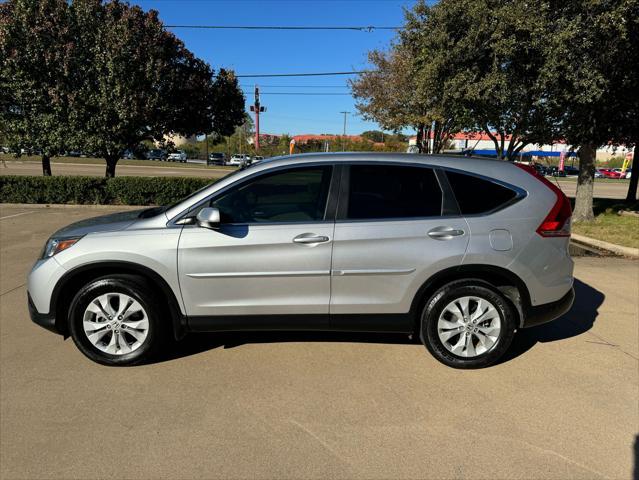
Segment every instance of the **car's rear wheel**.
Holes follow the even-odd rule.
[[[81,352],[92,360],[105,365],[134,365],[150,359],[158,350],[166,335],[164,325],[157,307],[159,303],[152,291],[146,284],[143,278],[130,275],[113,275],[91,281],[79,291],[72,302],[69,314],[70,330],[72,338]]]
[[[455,368],[481,368],[493,364],[506,352],[512,341],[516,329],[518,316],[513,304],[497,290],[489,284],[480,280],[464,280],[450,283],[442,287],[432,296],[423,309],[421,321],[421,337],[425,346],[438,361]]]

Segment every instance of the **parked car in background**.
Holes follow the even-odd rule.
[[[247,165],[250,164],[250,160],[251,158],[249,155],[245,154],[233,154],[227,163],[227,165],[242,167]]]
[[[264,157],[262,156],[255,156],[251,157],[249,164],[252,165],[260,162],[264,160]]]
[[[187,161],[187,155],[185,151],[183,150],[178,150],[175,152],[173,152],[168,155],[167,159],[170,161],[176,161],[184,163]]]
[[[628,168],[626,171],[625,179],[626,177],[626,179],[630,179],[632,175],[632,168]]]
[[[130,150],[127,150],[122,154],[122,158],[125,159],[132,160],[130,159],[135,159],[135,157],[134,153]]]
[[[601,170],[597,169],[596,168],[594,175],[595,178],[603,178],[605,177]]]
[[[537,163],[532,164],[532,165],[539,174],[543,176],[548,175],[550,170],[548,169],[551,167]]]
[[[564,169],[566,176],[576,176],[579,174],[579,170],[577,167],[569,166],[565,166]]]
[[[600,171],[605,178],[612,179],[616,179],[625,178],[625,174],[624,173],[623,177],[620,171],[616,171],[612,169],[601,169]]]
[[[157,160],[164,161],[167,159],[167,155],[166,151],[159,149],[152,149],[147,152],[146,157],[149,160]]]
[[[285,156],[227,176],[171,206],[132,211],[79,221],[51,235],[29,275],[27,295],[31,320],[52,331],[72,338],[81,352],[94,361],[109,365],[128,365],[144,362],[170,344],[169,338],[179,340],[188,332],[281,330],[398,332],[418,337],[437,360],[454,368],[479,368],[495,363],[506,353],[517,331],[556,319],[570,309],[573,301],[573,263],[569,254],[571,208],[569,200],[555,185],[528,166],[501,161],[397,154],[388,155],[360,154]]]
[[[575,167],[569,166],[564,166],[564,170],[559,170],[559,168],[554,166],[551,175],[557,177],[577,176],[579,173],[579,169]]]
[[[213,152],[215,153],[210,153],[207,160],[207,165],[225,165],[226,163],[226,157],[224,153]]]

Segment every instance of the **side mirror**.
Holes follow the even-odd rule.
[[[218,208],[204,208],[199,211],[196,218],[197,220],[197,224],[201,227],[211,229],[215,229],[219,228],[220,224],[220,213]]]

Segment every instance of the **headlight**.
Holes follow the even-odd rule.
[[[43,259],[51,257],[67,249],[72,246],[83,237],[69,237],[67,238],[50,238],[45,245],[44,249],[41,256]]]

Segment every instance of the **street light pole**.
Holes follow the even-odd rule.
[[[342,151],[346,150],[345,149],[345,145],[346,127],[347,115],[351,113],[352,112],[345,111],[339,112],[344,115],[343,129],[342,144]]]

